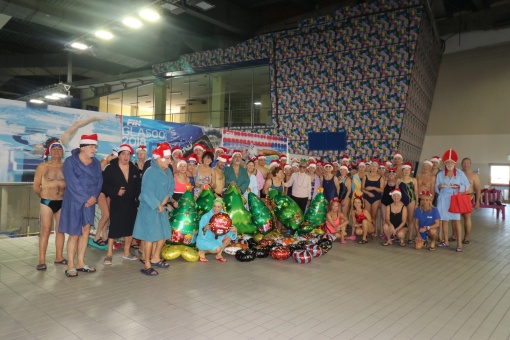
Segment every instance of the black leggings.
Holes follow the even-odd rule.
[[[303,198],[292,196],[290,196],[297,204],[301,209],[303,213],[306,211],[306,207],[308,202],[308,197],[303,197]]]

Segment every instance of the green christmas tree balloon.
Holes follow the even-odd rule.
[[[232,220],[232,224],[236,227],[239,233],[244,234],[253,234],[257,232],[257,228],[255,224],[251,221],[251,213],[245,209],[243,201],[243,197],[236,186],[229,186],[223,197],[226,207],[226,211]]]
[[[197,199],[196,204],[197,212],[198,216],[198,220],[200,220],[201,216],[211,210],[213,206],[213,202],[215,198],[215,196],[211,188],[208,185],[204,187],[204,188]]]
[[[266,234],[272,230],[274,226],[274,217],[270,210],[258,196],[251,192],[248,194],[248,203],[250,211],[252,215],[252,219],[253,223],[257,226],[258,230],[261,234]]]
[[[198,226],[197,213],[194,200],[193,195],[190,191],[186,191],[181,197],[178,202],[178,207],[171,212],[170,217],[171,236],[167,243],[192,246],[195,244],[198,231]]]
[[[275,206],[274,211],[276,216],[284,226],[288,229],[297,230],[303,221],[303,214],[301,210],[297,204],[288,196],[273,189],[269,189],[269,195]]]
[[[319,188],[318,193],[314,199],[311,202],[305,214],[304,218],[304,222],[300,228],[300,232],[306,233],[310,232],[314,229],[324,224],[326,220],[327,208],[327,202],[324,196],[322,188]]]

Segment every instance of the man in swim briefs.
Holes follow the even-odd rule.
[[[36,267],[38,271],[47,269],[46,262],[46,254],[49,237],[52,228],[53,220],[55,221],[55,236],[56,256],[53,264],[59,264],[66,265],[67,261],[63,256],[63,251],[65,235],[59,231],[60,208],[61,208],[64,190],[66,186],[62,169],[64,150],[62,143],[59,141],[55,141],[48,146],[47,151],[47,155],[51,159],[47,162],[43,162],[38,165],[35,172],[33,188],[36,193],[41,197],[40,204],[40,213],[41,229],[39,237],[39,263]]]

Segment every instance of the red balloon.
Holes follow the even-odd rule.
[[[306,250],[298,250],[294,252],[292,256],[297,263],[307,263],[311,262],[312,258],[312,255]]]
[[[211,230],[216,236],[221,236],[226,234],[232,226],[232,221],[228,214],[219,212],[221,213],[216,214],[212,216],[209,222],[211,225]]]
[[[270,253],[271,257],[276,260],[287,260],[290,256],[290,249],[284,246],[278,246],[274,248],[273,248]]]

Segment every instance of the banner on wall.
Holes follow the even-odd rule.
[[[193,144],[201,143],[212,149],[220,145],[222,137],[220,129],[206,128],[200,126],[152,120],[134,117],[122,116],[56,106],[31,106],[24,102],[0,99],[0,182],[32,182],[37,165],[42,162],[49,138],[59,138],[65,146],[65,158],[71,154],[71,150],[78,147],[81,135],[97,133],[99,142],[96,157],[102,159],[111,153],[113,149],[123,143],[129,144],[135,149],[140,145],[146,145],[149,151],[156,147],[158,142],[167,141],[173,146],[179,145],[186,156],[191,153]]]
[[[222,132],[222,145],[230,150],[240,150],[243,155],[243,159],[253,158],[260,154],[264,154],[266,157],[266,163],[269,164],[272,159],[277,159],[281,153],[287,155],[288,151],[288,141],[286,137],[263,135],[243,131],[223,129]]]

